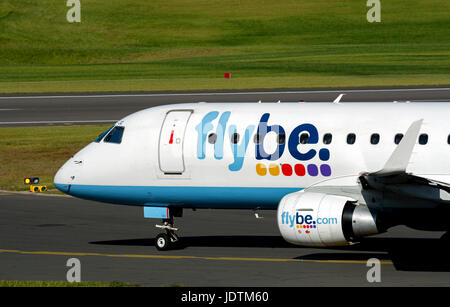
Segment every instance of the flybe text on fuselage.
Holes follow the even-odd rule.
[[[248,125],[244,131],[238,131],[236,125],[227,125],[231,114],[230,110],[220,114],[218,111],[211,111],[204,116],[201,121],[195,127],[198,135],[197,142],[197,159],[206,159],[206,150],[208,135],[214,132],[214,159],[221,160],[224,156],[224,147],[225,139],[230,144],[233,157],[233,162],[228,165],[229,170],[234,172],[241,170],[244,162],[251,137],[256,129],[255,142],[255,159],[264,162],[264,160],[272,162],[281,159],[287,150],[294,159],[303,162],[293,165],[281,163],[281,168],[284,175],[289,176],[294,173],[300,176],[307,174],[311,176],[317,176],[319,173],[319,168],[322,176],[331,176],[331,167],[327,162],[330,158],[330,151],[326,148],[322,148],[318,150],[311,148],[302,150],[300,137],[303,133],[308,135],[306,144],[319,144],[319,136],[317,128],[313,124],[307,123],[303,123],[295,127],[288,135],[282,125],[276,124],[269,125],[270,113],[264,113],[261,117],[257,125]],[[267,152],[264,147],[264,138],[271,132],[275,133],[278,140],[275,150],[272,152]],[[258,175],[266,175],[267,169],[263,163],[257,163],[256,168]],[[277,164],[273,163],[269,163],[269,172],[273,175],[278,175],[280,172]],[[305,162],[309,162],[318,156],[320,160],[320,165],[312,163],[304,164]],[[214,128],[213,122],[218,118],[217,124]],[[236,135],[243,135],[240,141]]]

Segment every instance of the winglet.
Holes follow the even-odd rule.
[[[401,173],[405,173],[408,165],[421,128],[422,122],[423,124],[423,119],[421,119],[416,121],[411,124],[406,133],[399,144],[393,152],[386,163],[382,169],[374,173],[371,173],[367,175],[382,177]]]
[[[345,94],[340,94],[333,102],[333,103],[338,104],[340,103],[340,101]]]

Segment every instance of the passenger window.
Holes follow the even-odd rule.
[[[326,144],[331,144],[332,140],[332,134],[328,133],[326,133],[323,137],[323,143]]]
[[[421,134],[419,137],[419,144],[423,145],[427,144],[428,140],[428,135],[426,134]]]
[[[347,144],[354,144],[356,140],[356,135],[353,133],[351,133],[347,135]]]
[[[231,136],[231,143],[236,144],[239,142],[239,134],[237,133],[233,133]]]
[[[394,143],[398,145],[401,141],[403,137],[403,134],[399,133],[400,134],[396,134],[394,139]]]
[[[307,144],[309,139],[309,134],[305,133],[302,133],[299,138],[300,145],[301,144]]]
[[[215,144],[217,139],[217,135],[214,133],[210,133],[212,134],[209,134],[208,138],[208,142],[211,144]]]
[[[124,131],[124,127],[116,126],[108,133],[109,134],[105,137],[104,142],[111,143],[121,144],[122,138]]]
[[[95,142],[99,143],[103,138],[114,126],[109,127],[106,131],[105,131],[98,136],[94,141]]]
[[[380,137],[380,135],[376,133],[374,133],[373,135],[372,133],[370,140],[371,144],[375,145],[379,143]]]
[[[284,133],[279,133],[277,138],[278,144],[284,144],[285,142],[285,137],[286,137]]]

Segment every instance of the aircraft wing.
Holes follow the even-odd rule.
[[[441,189],[450,194],[450,184],[414,175],[405,171],[410,161],[411,156],[419,134],[423,119],[421,119],[412,123],[406,133],[381,170],[374,172],[366,172],[361,174],[359,179],[364,189],[371,188],[382,190],[391,185],[399,185],[399,184],[418,187],[418,186]]]
[[[376,172],[370,173],[366,173],[365,176],[381,177],[399,175],[406,173],[406,169],[408,165],[417,139],[419,134],[423,119],[415,121],[411,124],[403,138],[390,157],[387,161],[382,169]]]
[[[445,191],[448,196],[448,200],[450,200],[450,184],[423,177],[417,176],[407,172],[406,170],[411,158],[423,122],[423,118],[412,123],[402,139],[391,155],[387,160],[382,169],[374,172],[364,172],[360,174],[358,178],[361,185],[360,187],[344,185],[340,182],[335,181],[332,185],[328,182],[323,182],[319,185],[309,187],[306,191],[320,192],[348,196],[357,199],[361,194],[361,187],[365,191],[375,191],[386,192],[421,199],[436,200],[440,200],[441,194],[439,190]]]

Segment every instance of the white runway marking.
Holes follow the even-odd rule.
[[[409,100],[412,102],[450,102],[450,99],[429,99],[427,100]]]
[[[14,96],[0,97],[0,100],[15,99],[40,99],[83,98],[116,98],[125,97],[153,97],[176,96],[211,96],[244,95],[262,95],[285,94],[308,94],[339,93],[359,93],[382,92],[405,92],[428,91],[449,91],[450,88],[406,88],[404,89],[374,89],[352,90],[320,90],[298,91],[266,91],[244,92],[216,92],[194,93],[183,93],[139,94],[109,94],[87,95],[66,95],[44,96]]]

